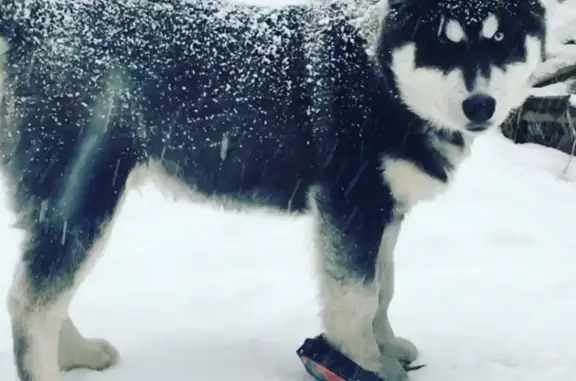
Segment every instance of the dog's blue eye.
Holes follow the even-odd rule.
[[[504,33],[500,32],[496,32],[492,38],[493,38],[493,40],[498,42],[503,40],[504,38]]]

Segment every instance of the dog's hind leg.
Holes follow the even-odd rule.
[[[339,190],[319,191],[315,197],[318,230],[316,235],[321,295],[323,306],[321,315],[327,339],[342,352],[365,369],[378,373],[388,381],[402,381],[408,378],[403,364],[416,360],[418,354],[416,347],[407,340],[397,337],[390,327],[387,312],[394,290],[393,251],[400,224],[390,211],[390,204],[386,204],[386,191],[378,192],[377,185],[368,191],[352,190],[345,194]],[[377,194],[374,198],[369,194]]]
[[[20,194],[20,220],[26,234],[21,257],[9,292],[8,301],[12,327],[14,356],[18,375],[21,381],[57,381],[59,369],[86,368],[100,370],[113,365],[117,360],[117,351],[106,341],[85,339],[78,331],[68,316],[68,308],[77,289],[96,261],[103,247],[125,192],[126,181],[137,160],[130,148],[130,137],[120,137],[111,127],[108,136],[97,140],[96,146],[88,147],[67,165],[56,168],[57,164],[45,169],[48,177],[41,180],[45,183],[60,185],[51,187],[50,192],[42,192],[40,180],[24,177],[16,187],[16,194]],[[49,180],[52,174],[62,179],[57,181]]]
[[[87,339],[82,336],[70,318],[67,318],[64,322],[60,332],[60,338],[58,356],[58,362],[61,370],[67,371],[78,368],[85,368],[95,370],[103,370],[115,364],[119,357],[118,351],[107,341],[102,339]]]

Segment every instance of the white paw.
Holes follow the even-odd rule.
[[[360,361],[354,361],[362,368],[377,374],[385,381],[404,381],[408,380],[408,375],[406,369],[405,371],[403,360],[398,359],[397,357],[385,356],[379,354],[376,358],[372,357],[368,358],[364,358]]]
[[[82,368],[101,371],[115,365],[119,359],[119,351],[107,341],[102,339],[84,339],[80,345],[75,346],[59,356],[59,363],[61,370],[65,371]]]
[[[402,362],[409,363],[416,361],[418,357],[419,353],[417,347],[410,341],[404,338],[398,336],[394,338],[394,345],[396,353],[394,357],[395,357]]]
[[[381,357],[381,364],[377,373],[382,378],[387,381],[408,381],[408,375],[406,371],[400,362],[396,358],[386,357]]]

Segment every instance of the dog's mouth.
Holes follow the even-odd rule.
[[[492,123],[470,123],[466,126],[466,130],[473,133],[478,133],[483,132],[489,129],[492,125]]]

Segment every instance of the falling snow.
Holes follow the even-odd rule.
[[[562,153],[532,145],[516,146],[500,137],[486,136],[479,141],[448,194],[416,210],[407,220],[397,248],[397,292],[390,315],[399,333],[416,340],[428,367],[412,375],[414,381],[440,380],[563,381],[576,379],[574,355],[576,305],[572,290],[576,287],[573,274],[575,237],[573,225],[576,171],[573,164],[563,171],[569,158]],[[264,214],[226,213],[202,206],[168,202],[150,187],[141,194],[131,193],[104,258],[72,306],[71,313],[88,336],[103,335],[119,346],[124,360],[115,370],[103,373],[76,371],[62,379],[100,381],[156,380],[160,378],[280,380],[310,381],[294,353],[305,337],[318,334],[316,287],[313,277],[311,228],[309,219],[281,218]],[[104,73],[106,67],[133,61],[134,56],[159,57],[170,41],[187,41],[182,22],[195,12],[178,9],[176,2],[108,1],[106,10],[99,1],[19,0],[15,9],[2,2],[0,13],[11,12],[22,22],[35,21],[31,43],[38,44],[40,54],[18,70],[30,81],[50,81],[43,89],[68,97],[78,96],[78,89],[57,86],[69,82],[48,73],[97,82],[77,65],[81,57],[93,57],[95,71]],[[0,291],[7,293],[22,236],[13,226],[13,215],[6,209],[0,209]],[[288,54],[270,43],[284,43],[295,37],[287,31],[268,34],[256,17],[244,25],[235,5],[213,16],[210,23],[239,15],[237,26],[248,36],[261,36],[262,63],[268,63],[266,54]],[[15,381],[8,313],[0,313],[0,380]],[[180,42],[182,53],[194,52],[212,59],[224,51],[204,41],[195,44]],[[234,72],[243,86],[257,86],[263,72],[258,62],[251,62],[252,72]],[[222,135],[217,152],[224,161],[233,138]],[[117,41],[115,33],[125,33],[127,28],[135,33],[129,40]],[[92,45],[74,35],[79,31],[94,39]],[[45,18],[32,17],[32,7],[39,7]],[[224,95],[235,90],[227,85],[217,89]],[[174,142],[174,135],[168,131],[165,140]],[[284,13],[280,11],[276,23],[282,23]],[[80,100],[87,109],[92,100]],[[49,206],[42,204],[41,219]],[[108,51],[96,49],[108,43]],[[198,7],[198,0],[185,7]],[[276,12],[265,8],[260,14]],[[66,225],[61,238],[66,240]],[[482,3],[470,2],[480,9]]]
[[[499,14],[505,14],[514,15],[519,13],[517,12],[527,11],[531,8],[542,6],[540,0],[512,0],[508,1],[496,0],[469,0],[465,1],[459,0],[444,0],[438,2],[438,6],[432,10],[428,10],[424,13],[417,11],[419,22],[424,22],[436,21],[441,16],[458,20],[464,24],[469,25],[479,23],[486,19],[490,12],[497,10]],[[399,7],[392,7],[389,14],[390,20],[402,22],[402,13],[398,12]],[[403,7],[411,3],[417,5],[418,1],[410,0],[402,1],[400,7]]]
[[[147,150],[155,150],[163,159],[171,152],[185,148],[214,147],[222,157],[229,150],[219,146],[225,141],[229,148],[242,141],[283,140],[283,134],[271,126],[293,126],[296,113],[321,118],[323,103],[313,104],[301,95],[308,91],[319,93],[339,79],[331,67],[344,62],[355,62],[346,50],[333,53],[328,61],[325,54],[337,43],[346,44],[360,39],[356,29],[343,22],[347,16],[336,7],[296,6],[274,7],[255,7],[214,0],[186,1],[110,0],[28,0],[3,2],[0,11],[13,20],[10,58],[8,66],[11,76],[7,92],[14,95],[12,108],[16,121],[26,109],[26,102],[39,94],[68,103],[84,105],[85,118],[97,119],[99,130],[87,132],[99,137],[109,126],[111,110],[93,106],[101,104],[111,75],[116,79],[114,114],[133,127],[132,133]],[[58,135],[46,130],[32,145],[29,152],[39,158],[44,147],[58,146]],[[54,123],[84,130],[84,122],[65,119],[60,115],[53,115]],[[207,132],[210,127],[227,123],[226,139],[215,138]],[[270,127],[255,131],[247,114]],[[147,146],[154,138],[162,142],[160,148]],[[161,121],[146,114],[146,110],[162,116]],[[8,129],[6,133],[15,137],[20,131]],[[338,31],[338,40],[334,40],[332,30]],[[26,46],[26,53],[22,55],[19,46]],[[195,130],[177,127],[195,125]],[[164,78],[173,79],[167,87]],[[195,79],[192,90],[189,78]]]

